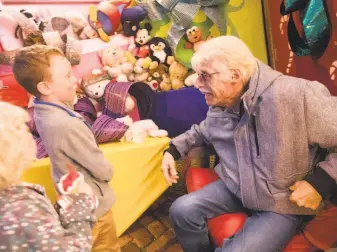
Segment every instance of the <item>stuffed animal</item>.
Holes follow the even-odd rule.
[[[84,15],[82,15],[82,13],[75,11],[68,11],[64,14],[64,18],[69,21],[72,27],[73,31],[78,37],[78,38],[83,39],[98,37],[98,35],[95,30],[88,28],[85,27],[90,27],[88,22]],[[85,31],[84,28],[85,28],[87,29]]]
[[[150,69],[149,71],[151,79],[148,83],[153,90],[158,90],[160,84],[163,80],[163,76],[168,74],[168,68],[167,66],[163,64],[159,64],[159,66],[158,67],[154,69]]]
[[[82,83],[82,88],[88,97],[95,107],[97,112],[97,117],[101,115],[103,110],[102,107],[106,98],[103,97],[111,95],[105,92],[107,85],[112,82],[111,81],[110,77],[107,72],[102,71],[99,69],[93,69],[92,72],[83,78]],[[136,105],[130,95],[128,95],[125,100],[125,105],[124,105],[126,113],[130,112],[134,107]]]
[[[82,88],[85,93],[94,106],[96,110],[98,116],[102,114],[102,106],[101,102],[104,95],[104,92],[106,87],[111,81],[110,77],[107,72],[102,71],[99,69],[93,69],[91,73],[85,76],[82,80]]]
[[[148,120],[141,120],[133,123],[126,132],[122,140],[130,142],[139,143],[143,143],[148,136],[155,137],[166,137],[169,133],[165,130],[160,130],[156,124],[151,120],[147,119]]]
[[[184,66],[176,61],[173,61],[170,66],[169,69],[169,76],[163,75],[163,80],[160,84],[160,87],[162,91],[167,91],[171,89],[172,89],[176,90],[181,88],[184,87],[184,81],[186,76],[188,72],[188,68]]]
[[[134,73],[129,76],[129,81],[140,82],[146,82],[151,80],[149,71],[149,67],[151,63],[148,58],[144,59],[145,58],[139,58],[136,63],[134,67]]]
[[[42,22],[38,22],[35,18],[34,20],[33,14],[29,12],[24,9],[22,9],[21,8],[20,13],[26,17],[27,21],[27,23],[31,23],[30,24],[33,28],[35,23],[37,29],[41,31],[45,30],[44,29],[44,23]],[[24,38],[23,30],[22,30],[20,25],[18,24],[15,31],[15,37],[18,38],[22,37]],[[20,36],[19,34],[20,32]]]
[[[108,72],[112,79],[116,79],[119,82],[124,82],[128,81],[128,76],[132,74],[133,70],[133,64],[130,62],[130,58],[128,61],[128,56],[130,57],[129,53],[125,51],[123,51],[120,47],[112,45],[110,45],[105,48],[99,52],[102,62],[104,66],[104,70],[108,71]]]
[[[137,32],[140,28],[140,23],[144,20],[147,15],[147,13],[144,9],[139,6],[133,6],[135,7],[128,8],[122,11],[121,18],[121,22],[123,29],[123,34],[128,37],[134,36],[135,38]]]
[[[123,8],[127,7],[131,2],[130,0],[121,0],[117,1],[102,1],[97,5],[89,5],[89,23],[92,28],[96,31],[101,39],[106,42],[109,42],[110,40],[109,36],[113,35],[118,29],[120,25],[121,17],[119,9],[116,7],[121,4],[125,5]],[[90,28],[86,28],[87,31]]]
[[[206,40],[202,40],[202,32],[200,28],[196,26],[193,26],[193,27],[187,30],[186,32],[186,36],[188,41],[185,46],[185,49],[192,49],[193,47],[194,52],[198,51],[201,45],[206,41],[212,38],[210,35]]]
[[[36,44],[46,44],[42,35],[42,31],[39,28],[32,15],[24,10],[21,10],[21,12],[16,12],[14,11],[9,13],[15,19],[18,24],[17,28],[16,26],[15,36],[22,39],[24,46],[30,46]]]
[[[168,74],[164,74],[162,77],[162,81],[159,85],[161,91],[168,91],[172,89],[172,84],[170,78]]]
[[[51,46],[57,47],[63,51],[65,55],[72,65],[75,65],[80,63],[82,47],[80,43],[76,41],[76,37],[72,29],[70,22],[64,18],[55,16],[51,17],[43,32],[39,30],[33,19],[21,14],[22,13],[12,12],[12,16],[16,19],[22,31],[22,38],[25,46],[30,46],[36,44],[50,45]]]
[[[188,72],[188,68],[181,64],[176,61],[173,61],[169,68],[169,74],[173,89],[176,90],[181,88],[184,87],[184,81],[186,76]]]
[[[144,28],[141,28],[136,31],[135,40],[135,49],[134,56],[138,57],[139,58],[144,58],[148,56],[150,52],[150,48],[148,44],[148,43],[151,39],[150,30],[151,32],[152,28],[151,24],[147,23],[144,26]]]
[[[168,44],[163,38],[155,37],[149,41],[150,53],[150,57],[153,62],[151,66],[151,69],[155,68],[161,63],[166,65],[170,65],[173,62],[174,58],[171,49]]]

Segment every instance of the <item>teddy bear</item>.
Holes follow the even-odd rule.
[[[95,107],[97,112],[97,116],[100,116],[102,113],[102,101],[105,94],[105,90],[107,86],[111,81],[110,77],[108,73],[99,69],[93,69],[91,73],[85,76],[82,80],[81,86],[85,93],[88,97]],[[135,106],[135,104],[133,100],[130,95],[128,95],[125,101],[125,112],[127,113],[131,111],[132,111]]]
[[[104,48],[104,49],[99,52],[104,68],[103,69],[108,72],[108,73],[112,79],[116,79],[119,82],[125,82],[129,80],[128,76],[132,74],[134,68],[132,63],[129,61],[127,56],[131,57],[130,56],[128,52],[124,51],[119,47],[114,45],[111,45]]]
[[[172,88],[172,89],[176,90],[181,88],[184,87],[184,81],[188,73],[188,68],[181,64],[176,61],[173,61],[170,66],[169,69],[169,77],[171,82]]]
[[[128,130],[125,133],[121,141],[125,141],[137,143],[143,143],[148,136],[155,137],[159,138],[168,136],[168,132],[165,130],[161,130],[152,120],[148,119],[144,120],[140,120],[135,122],[130,125]]]
[[[140,82],[146,82],[151,80],[150,76],[149,69],[151,62],[152,61],[148,58],[139,58],[137,60],[133,70],[134,71],[133,74],[129,75],[129,81]]]
[[[158,90],[159,86],[163,79],[163,75],[167,75],[168,71],[168,67],[164,64],[159,64],[157,68],[149,70],[151,80],[148,83],[153,90]]]

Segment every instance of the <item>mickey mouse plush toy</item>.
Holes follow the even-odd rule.
[[[137,30],[135,38],[135,43],[137,50],[135,54],[135,57],[138,58],[144,58],[148,56],[150,52],[150,48],[148,44],[148,43],[151,39],[150,30],[151,32],[152,28],[151,24],[147,23],[145,25],[144,23],[144,28],[140,29]]]

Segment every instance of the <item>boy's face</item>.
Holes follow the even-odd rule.
[[[45,83],[40,91],[44,95],[50,97],[54,102],[65,103],[69,103],[73,102],[76,96],[76,78],[73,76],[70,62],[63,56],[55,55],[50,58],[50,66],[49,71],[50,75],[50,79],[47,81]]]

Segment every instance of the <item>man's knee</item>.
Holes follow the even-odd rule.
[[[197,207],[196,202],[193,196],[191,197],[192,196],[188,194],[183,196],[182,196],[175,200],[171,206],[169,211],[171,220],[174,222],[178,222],[185,221],[189,219],[193,219],[193,216],[197,215],[198,210]]]

